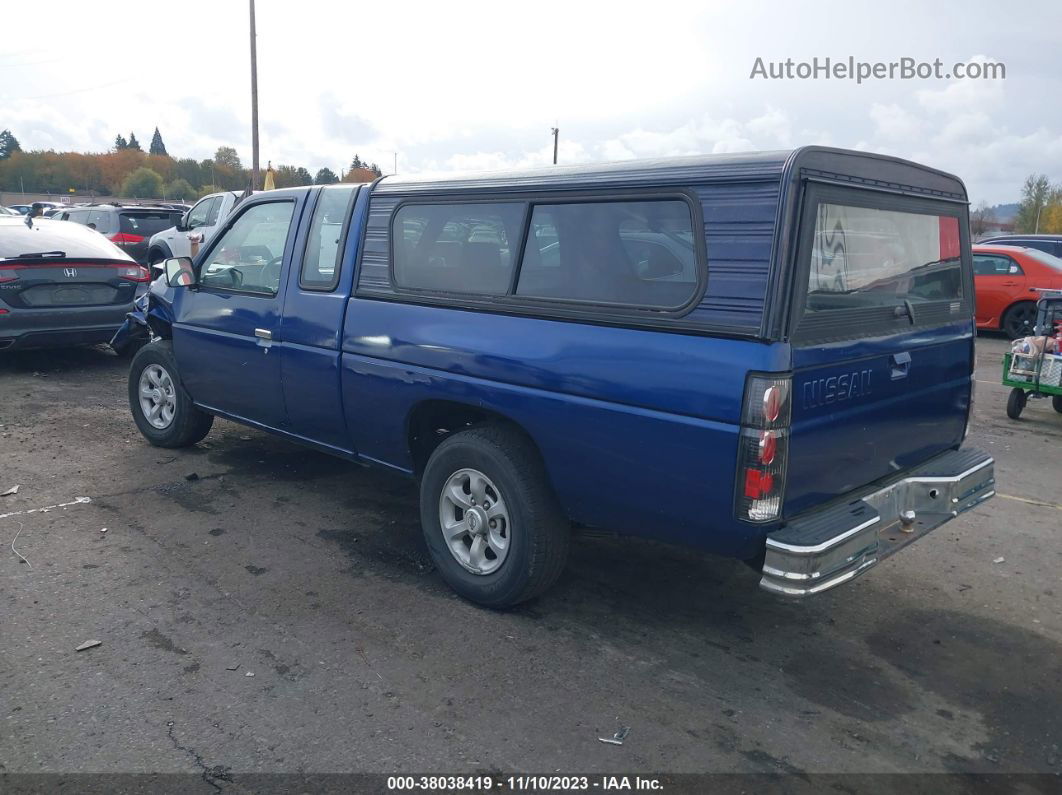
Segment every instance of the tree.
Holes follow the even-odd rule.
[[[123,150],[128,149],[129,146],[127,141],[120,133],[116,137],[114,147],[115,151],[119,151]]]
[[[308,186],[313,184],[313,178],[306,168],[302,167],[297,167],[295,175],[295,186]]]
[[[365,167],[368,165],[363,161],[362,161],[359,155],[355,153],[351,166],[351,170]]]
[[[971,233],[976,240],[988,234],[989,229],[996,223],[995,211],[983,200],[970,215],[970,225]]]
[[[1019,233],[1031,233],[1036,231],[1037,217],[1047,203],[1051,190],[1051,186],[1047,176],[1042,174],[1037,175],[1033,174],[1027,177],[1022,189],[1022,196],[1015,222],[1015,231]]]
[[[167,151],[158,128],[156,125],[149,149],[149,153],[153,155],[168,155]]]
[[[339,177],[327,167],[324,167],[319,170],[314,178],[314,184],[319,185],[324,185],[339,183]]]
[[[126,177],[121,186],[120,192],[123,196],[138,198],[160,198],[162,191],[162,178],[154,171],[145,167],[139,167]]]
[[[377,178],[381,177],[383,175],[381,170],[376,163],[372,163],[368,168]]]
[[[165,192],[166,197],[171,199],[188,200],[194,199],[198,196],[196,189],[184,179],[178,178],[166,185]]]
[[[6,159],[16,152],[21,151],[20,144],[13,134],[7,128],[0,132],[0,160]]]
[[[138,151],[143,151],[134,133],[131,132],[128,142],[128,148]]]
[[[223,146],[217,149],[214,157],[214,161],[217,166],[225,167],[235,171],[242,170],[242,164],[236,151],[233,147]]]

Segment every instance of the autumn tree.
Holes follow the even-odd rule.
[[[0,160],[6,159],[16,152],[21,151],[20,144],[14,135],[7,128],[0,132]]]
[[[153,155],[168,155],[167,151],[158,127],[156,126],[149,148],[149,153]]]

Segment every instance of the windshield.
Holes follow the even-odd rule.
[[[962,298],[959,226],[957,217],[821,203],[817,210],[808,284],[806,314],[839,309],[896,305],[904,302],[953,301]]]

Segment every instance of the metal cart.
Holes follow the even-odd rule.
[[[1038,350],[1026,354],[1009,352],[1004,356],[1002,384],[1012,388],[1007,403],[1007,415],[1012,419],[1018,419],[1030,398],[1036,399],[1050,397],[1055,411],[1062,413],[1062,355],[1062,351],[1053,354],[1046,351],[1047,344]],[[1038,336],[1053,336],[1062,332],[1062,290],[1045,290],[1038,290],[1040,296],[1037,302],[1037,317],[1033,333]]]

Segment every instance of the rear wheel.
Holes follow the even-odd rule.
[[[1056,412],[1062,413],[1062,395],[1056,395],[1052,397],[1052,406]]]
[[[175,448],[193,445],[205,437],[212,426],[214,417],[196,408],[180,383],[170,340],[155,340],[137,351],[131,363],[128,386],[130,408],[139,430],[152,445],[168,448]]]
[[[1027,401],[1027,395],[1025,391],[1019,388],[1013,388],[1008,398],[1007,405],[1007,413],[1008,417],[1015,420],[1019,419]]]
[[[571,528],[553,493],[537,450],[520,432],[501,426],[482,426],[454,434],[439,445],[429,459],[421,481],[420,497],[422,526],[427,547],[444,580],[462,597],[487,607],[504,608],[532,598],[547,589],[558,578],[566,561]]]
[[[1036,305],[1032,302],[1020,302],[1007,309],[1003,316],[1001,326],[1011,340],[1027,336],[1033,333],[1036,317]]]

